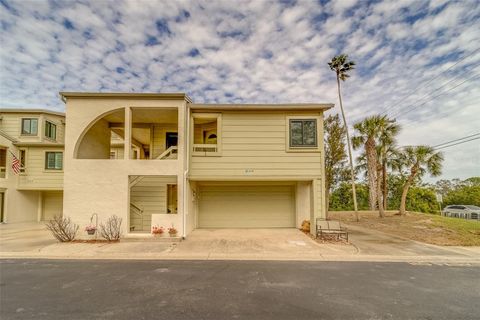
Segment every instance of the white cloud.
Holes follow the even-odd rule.
[[[395,0],[372,3],[346,0],[330,2],[324,5],[308,0],[282,4],[276,1],[245,0],[232,7],[232,1],[155,1],[151,0],[125,1],[36,2],[7,0],[7,6],[0,3],[1,34],[0,67],[0,94],[2,107],[42,107],[62,111],[64,107],[58,96],[58,91],[186,91],[196,102],[337,102],[335,77],[327,65],[328,59],[343,51],[357,62],[357,68],[343,85],[345,105],[350,124],[389,107],[389,115],[399,114],[399,122],[405,126],[399,144],[416,143],[435,144],[467,134],[477,129],[480,117],[476,111],[480,106],[480,79],[473,79],[420,107],[408,111],[418,100],[457,76],[460,82],[467,75],[480,71],[471,67],[480,63],[480,52],[470,56],[480,41],[478,17],[480,9],[474,2]],[[480,171],[480,151],[465,143],[453,152],[446,150],[446,176],[466,177]],[[459,64],[453,65],[463,56],[469,56]],[[464,153],[474,154],[466,160]],[[441,72],[454,65],[448,73]]]

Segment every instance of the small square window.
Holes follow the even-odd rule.
[[[295,148],[317,148],[317,123],[316,119],[290,119],[289,123],[290,137],[290,147]]]
[[[45,168],[49,170],[62,170],[63,168],[63,153],[61,152],[46,152],[46,155]]]
[[[56,138],[56,125],[48,121],[46,121],[45,126],[45,136],[53,140],[57,139]]]
[[[23,118],[22,121],[22,134],[29,135],[37,135],[38,129],[38,119],[34,118]]]

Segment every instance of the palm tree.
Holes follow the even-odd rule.
[[[344,54],[340,54],[340,55],[333,57],[331,61],[328,64],[331,70],[336,72],[337,87],[340,107],[344,124],[346,135],[348,150],[350,166],[351,180],[353,201],[356,220],[359,221],[356,193],[355,184],[355,176],[353,164],[352,153],[349,133],[346,119],[343,107],[341,92],[340,80],[344,81],[351,76],[349,76],[348,72],[354,69],[355,63],[354,61],[348,61],[348,55]]]
[[[377,152],[381,166],[382,185],[383,197],[383,206],[386,211],[387,207],[388,185],[387,168],[392,167],[395,165],[391,162],[398,156],[398,150],[396,146],[396,138],[401,128],[400,125],[396,124],[394,120],[388,120],[389,122],[387,126],[380,136],[379,143],[379,148]]]
[[[383,207],[386,211],[387,207],[388,187],[388,168],[395,170],[398,168],[394,162],[397,158],[398,152],[394,145],[376,145],[376,151],[378,159],[378,163],[380,166],[377,171],[377,176],[382,178],[380,187],[382,191],[383,195]],[[365,172],[365,179],[368,179],[368,169],[366,152],[364,151],[356,158],[356,170],[359,172]]]
[[[402,215],[406,215],[406,200],[409,188],[417,177],[422,177],[427,171],[432,176],[437,176],[441,174],[443,155],[441,152],[436,152],[434,148],[429,146],[410,146],[405,148],[400,155],[399,162],[400,165],[409,169],[409,174],[404,184],[402,194],[399,212]]]
[[[363,146],[365,151],[365,155],[367,167],[366,167],[369,189],[369,204],[371,210],[375,210],[378,202],[379,216],[384,218],[384,208],[382,198],[383,193],[381,188],[382,184],[382,159],[379,159],[382,152],[382,144],[394,143],[394,137],[398,132],[399,126],[385,116],[380,116],[376,115],[367,118],[362,121],[355,124],[354,127],[358,134],[352,138],[353,148],[357,149]]]

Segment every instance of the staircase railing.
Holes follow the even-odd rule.
[[[144,222],[144,218],[143,211],[145,210],[143,210],[139,207],[133,203],[130,203],[130,212],[140,217],[141,221],[142,230],[138,230],[141,231],[143,231]],[[135,227],[130,226],[130,231],[135,231],[134,229]]]
[[[167,149],[160,155],[155,159],[163,159],[167,158],[172,155],[176,155],[178,152],[178,147],[176,146],[172,146]]]

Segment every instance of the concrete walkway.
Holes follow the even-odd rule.
[[[480,247],[443,247],[426,244],[359,227],[350,227],[350,244],[319,243],[296,229],[199,229],[192,232],[186,240],[177,243],[147,240],[143,241],[131,241],[123,240],[118,243],[57,243],[41,223],[20,224],[0,225],[0,258],[105,259],[145,259],[200,260],[292,260],[315,261],[397,261],[422,263],[480,264]]]

